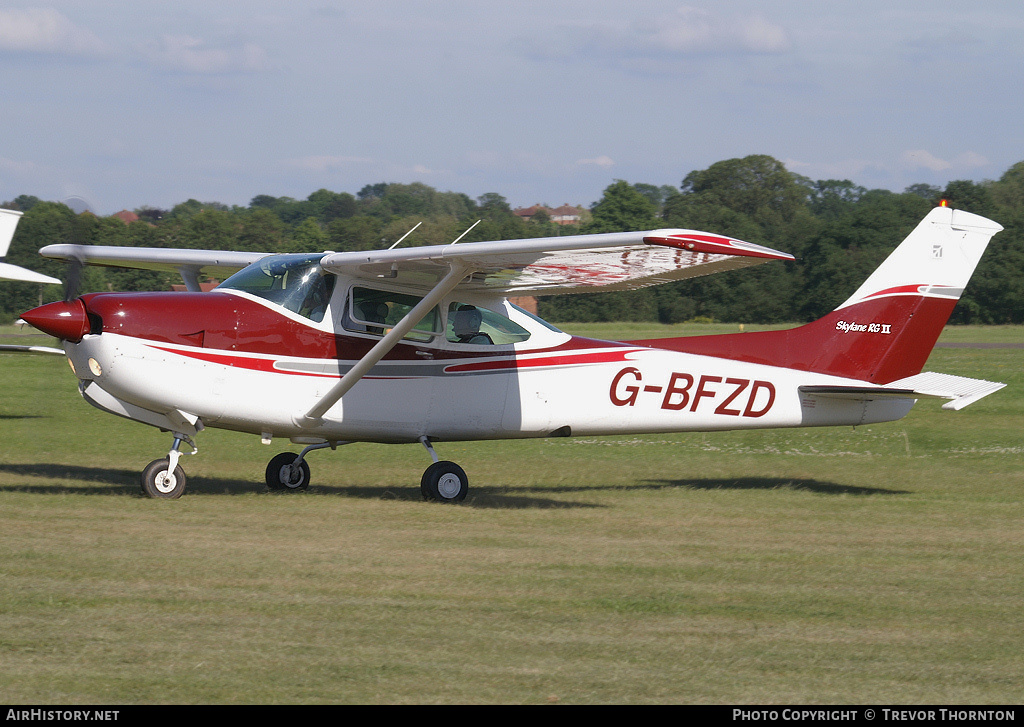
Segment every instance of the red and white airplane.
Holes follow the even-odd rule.
[[[949,399],[943,408],[960,409],[1004,385],[920,370],[998,224],[970,213],[943,207],[935,208],[854,294],[827,317],[791,330],[620,342],[570,336],[509,302],[509,296],[633,289],[774,260],[791,260],[791,255],[723,236],[681,229],[470,243],[364,252],[265,255],[256,253],[52,245],[40,251],[45,257],[103,265],[179,271],[191,292],[95,293],[35,308],[21,318],[61,340],[85,400],[105,411],[165,430],[174,436],[169,454],[146,467],[141,488],[150,497],[177,498],[186,489],[179,448],[208,426],[256,434],[266,443],[281,437],[305,448],[273,457],[265,474],[270,489],[305,489],[309,482],[308,452],[353,442],[422,443],[434,461],[420,479],[422,492],[430,500],[457,502],[467,497],[468,479],[462,468],[435,455],[434,443],[446,441],[864,424],[900,419],[923,396]],[[199,292],[198,279],[204,275],[230,276],[212,292]]]

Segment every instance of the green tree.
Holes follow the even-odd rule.
[[[290,249],[295,252],[315,252],[324,251],[328,244],[328,236],[315,217],[308,217],[295,228],[291,241]]]
[[[364,250],[379,249],[382,245],[382,222],[377,218],[364,215],[359,215],[354,217],[334,220],[327,227],[326,232],[330,249],[337,251]]]
[[[358,210],[358,202],[354,196],[348,193],[337,193],[324,189],[320,189],[310,195],[307,200],[311,207],[313,213],[323,224],[327,224],[333,220],[350,217],[356,214]]]
[[[1005,210],[1024,210],[1024,161],[1015,164],[1006,171],[999,180],[991,184],[990,189],[992,198],[996,205]]]
[[[651,201],[633,186],[623,180],[617,180],[605,189],[602,198],[591,208],[592,216],[591,221],[583,226],[583,232],[590,233],[637,231],[658,228],[661,223],[657,216],[656,206]]]
[[[955,209],[960,209],[984,216],[989,217],[996,213],[996,205],[990,193],[989,184],[979,184],[966,180],[956,180],[948,183],[941,197],[946,200],[949,206]]]
[[[690,172],[684,179],[680,188],[684,194],[701,195],[707,202],[720,205],[754,218],[768,210],[775,212],[787,220],[806,208],[807,192],[796,176],[787,170],[781,162],[767,155],[753,155],[747,157],[727,160],[713,164],[706,170]]]
[[[915,193],[898,194],[885,190],[868,191],[844,214],[828,222],[807,246],[799,263],[803,281],[796,312],[799,320],[813,320],[831,311],[849,296],[914,228],[933,206],[927,200]]]

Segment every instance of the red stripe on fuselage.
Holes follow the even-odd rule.
[[[473,372],[507,370],[542,367],[577,365],[595,363],[621,362],[627,360],[627,355],[642,349],[632,348],[626,348],[612,351],[586,352],[582,353],[549,355],[534,357],[518,357],[500,360],[494,360],[463,364],[448,365],[444,369],[446,373],[469,373]]]

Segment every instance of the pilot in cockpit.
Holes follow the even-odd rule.
[[[452,324],[455,342],[481,345],[489,345],[494,343],[488,334],[480,332],[480,327],[482,320],[482,313],[473,305],[462,305],[453,314]]]

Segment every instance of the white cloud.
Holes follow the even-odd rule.
[[[792,47],[789,35],[783,27],[756,14],[727,16],[692,7],[682,7],[671,13],[620,25],[604,24],[563,28],[571,38],[570,42],[551,43],[537,54],[541,56],[554,57],[565,54],[574,44],[581,55],[594,51],[626,59],[651,58],[663,59],[682,58],[697,55],[756,54],[787,52]]]
[[[613,161],[609,156],[602,155],[597,157],[577,160],[576,164],[581,165],[592,165],[604,168],[609,168],[615,165],[614,159]]]
[[[935,172],[940,172],[955,169],[974,169],[987,166],[991,163],[986,157],[971,151],[964,152],[949,160],[940,158],[926,150],[906,150],[900,157],[900,163],[904,168],[915,169],[925,169]]]
[[[952,164],[945,160],[939,158],[926,150],[920,149],[918,150],[910,150],[903,152],[900,156],[900,162],[902,166],[913,169],[927,169],[934,172],[944,171],[952,168]]]
[[[770,22],[759,15],[739,19],[736,31],[742,47],[751,52],[772,53],[780,53],[790,50],[792,45],[787,32],[780,26]]]
[[[0,9],[0,51],[50,54],[70,56],[94,56],[104,54],[107,50],[104,43],[91,31],[77,25],[54,8],[28,8],[24,9]]]
[[[725,17],[705,10],[689,7],[681,7],[671,14],[658,18],[652,27],[639,27],[634,35],[634,42],[641,48],[657,49],[679,54],[744,51],[758,53],[772,53],[786,51],[791,47],[788,35],[782,27],[768,21],[759,15]]]
[[[267,63],[267,54],[260,46],[250,43],[228,47],[211,46],[200,39],[190,35],[164,35],[160,39],[143,44],[138,48],[144,59],[151,64],[165,69],[201,75],[241,72],[251,72],[263,70]]]

